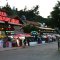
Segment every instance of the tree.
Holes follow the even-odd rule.
[[[37,4],[36,7],[34,7],[33,11],[35,14],[36,15],[40,14],[39,13],[38,9],[39,7]]]
[[[37,4],[36,6],[31,9],[32,10],[27,10],[27,7],[26,7],[22,10],[18,11],[18,15],[21,17],[23,15],[25,15],[27,20],[35,20],[33,21],[37,20],[39,20],[35,18],[38,17],[39,11],[38,10],[39,6]]]
[[[60,30],[60,1],[58,1],[54,8],[54,9],[51,13],[51,19],[50,17],[51,21],[53,27],[58,27]]]
[[[6,6],[5,8],[5,6],[1,9],[4,10],[8,15],[9,16],[13,15],[13,11],[10,6]]]
[[[26,33],[30,33],[32,31],[38,31],[39,29],[37,27],[29,25],[27,25],[23,27],[24,32]]]
[[[46,19],[46,24],[48,27],[52,27],[52,28],[56,25],[52,24],[54,23],[51,17],[52,16],[48,16]]]

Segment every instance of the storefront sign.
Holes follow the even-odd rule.
[[[10,22],[10,18],[4,16],[0,16],[0,21],[5,21]]]
[[[9,22],[17,24],[19,24],[19,20],[15,19],[11,19]]]
[[[0,10],[0,15],[3,16],[7,16],[6,12],[1,12]]]
[[[7,16],[5,12],[0,12],[0,21],[4,21],[5,22],[6,21],[10,23],[19,24],[19,20],[10,18],[8,17]]]

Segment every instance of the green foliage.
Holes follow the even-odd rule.
[[[30,25],[26,25],[28,26],[23,27],[24,32],[26,33],[30,33],[32,31],[38,31],[38,28],[35,27]]]
[[[37,4],[36,6],[29,10],[28,11],[26,6],[23,10],[18,11],[18,16],[21,17],[23,16],[21,15],[25,15],[27,21],[28,20],[37,22],[44,23],[46,22],[46,18],[43,18],[43,17],[39,15],[39,10],[38,12],[39,6]]]
[[[18,15],[21,17],[23,15],[25,15],[27,20],[31,20],[35,21],[40,19],[36,18],[37,16],[38,18],[39,11],[38,10],[39,6],[37,4],[36,6],[31,9],[32,10],[27,10],[27,7],[23,8],[25,9],[23,10],[18,11]]]
[[[5,10],[8,15],[9,16],[13,15],[13,12],[11,8],[9,7],[3,7],[2,10]]]
[[[49,21],[51,26],[53,27],[57,27],[60,28],[60,1],[58,1],[54,8],[54,9],[51,13],[50,18],[48,18]]]

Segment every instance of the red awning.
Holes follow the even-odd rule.
[[[33,37],[29,34],[25,34],[27,33],[23,34],[18,34],[14,35],[14,38],[17,38],[25,36],[26,37]]]

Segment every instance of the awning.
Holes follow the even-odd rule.
[[[0,21],[0,23],[6,23],[4,21]]]
[[[14,35],[14,38],[25,37],[33,37],[29,34],[25,33],[26,34],[18,34]]]
[[[43,27],[45,28],[41,27],[39,27],[37,28],[48,30],[56,30],[52,28],[47,28]]]
[[[17,24],[9,22],[8,23],[10,24],[22,26],[22,24]]]

